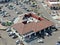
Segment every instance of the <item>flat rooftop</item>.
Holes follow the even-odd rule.
[[[60,4],[60,2],[49,2],[49,4]]]

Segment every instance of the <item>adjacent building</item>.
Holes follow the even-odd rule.
[[[60,9],[60,1],[58,0],[46,0],[45,3],[52,9]]]

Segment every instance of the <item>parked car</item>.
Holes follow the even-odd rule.
[[[12,5],[10,5],[7,7],[11,10],[15,9],[16,8]]]
[[[28,8],[26,11],[30,12],[30,10]]]
[[[22,8],[26,10],[28,8],[24,7]]]
[[[60,45],[60,41],[57,41],[56,45]]]
[[[16,40],[16,45],[20,45],[20,40]]]
[[[8,36],[12,36],[16,34],[15,33],[12,33]]]
[[[31,7],[36,7],[38,5],[31,5]]]
[[[17,38],[18,36],[15,34],[11,36],[13,39]]]
[[[0,14],[2,14],[2,10],[0,10]]]
[[[20,12],[18,11],[16,11],[16,14],[20,14]]]
[[[11,30],[9,29],[5,30],[8,32],[11,32]]]
[[[9,5],[7,4],[4,6],[7,7]]]
[[[11,31],[7,33],[9,34],[8,35],[10,36],[14,33]]]
[[[19,5],[21,5],[21,2],[19,2]]]
[[[18,40],[16,41],[16,45],[24,45],[24,43],[22,41]]]
[[[43,39],[38,39],[38,41],[36,42],[40,43],[44,43]]]
[[[49,34],[47,33],[44,34],[47,36],[49,36]]]

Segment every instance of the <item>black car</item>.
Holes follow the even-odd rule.
[[[56,45],[60,45],[60,41],[57,41]]]
[[[16,34],[14,33],[13,33],[8,36],[12,36]]]
[[[18,37],[15,33],[12,37],[14,39]]]

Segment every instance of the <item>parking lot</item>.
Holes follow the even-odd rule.
[[[0,13],[0,18],[4,20],[14,20],[12,19],[18,16],[18,14],[15,14],[17,13],[13,10],[11,10],[6,7],[5,6],[6,5],[3,5],[4,7],[1,9],[4,10],[11,16],[4,16],[6,17],[1,16],[1,15]],[[17,9],[18,11],[16,12],[20,11],[19,13],[23,13],[24,12],[20,12],[23,11],[21,9]],[[19,14],[19,15],[20,15],[21,14]]]
[[[33,2],[31,1],[31,2],[29,2],[29,4],[27,4],[27,1],[22,2],[20,1],[18,2],[18,5],[16,3],[6,3],[6,4],[0,4],[0,6],[3,6],[2,9],[0,9],[1,10],[5,11],[3,14],[0,14],[0,18],[4,20],[13,20],[13,18],[17,17],[19,15],[25,13],[34,11],[34,12],[38,13],[39,11],[38,11],[39,9],[38,9],[39,7],[37,7],[37,3],[35,1]],[[8,15],[7,15],[8,12]],[[5,12],[7,12],[5,13]],[[34,4],[33,3],[34,3]],[[37,8],[36,7],[37,7]],[[2,15],[2,16],[1,16]]]
[[[38,43],[38,40],[40,39],[37,39],[29,43],[31,45],[56,45],[57,41],[60,41],[60,30],[55,32],[52,34],[52,36],[47,37],[46,35],[44,40],[43,38],[44,43]]]
[[[0,38],[0,45],[16,45],[16,40],[18,40],[18,38],[14,39],[13,38],[8,36],[7,32],[5,31],[0,30],[0,34],[2,38]]]

